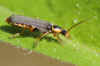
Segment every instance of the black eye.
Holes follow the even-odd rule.
[[[64,35],[68,32],[66,30],[62,30],[61,34],[62,33]]]

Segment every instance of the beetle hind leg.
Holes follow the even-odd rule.
[[[11,38],[16,38],[16,37],[21,35],[22,34],[23,34],[26,29],[30,30],[30,32],[33,32],[35,29],[35,27],[27,25],[25,25],[17,24],[21,27],[23,27],[23,30],[19,33],[17,33],[10,37]]]

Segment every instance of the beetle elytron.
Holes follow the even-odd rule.
[[[16,15],[13,15],[9,16],[6,20],[6,22],[14,26],[22,27],[23,29],[21,33],[17,33],[13,36],[16,37],[14,36],[19,35],[23,33],[25,29],[27,29],[31,31],[32,32],[34,32],[35,29],[39,30],[42,34],[40,36],[37,41],[38,42],[41,38],[50,33],[52,33],[54,36],[54,38],[55,36],[58,41],[62,40],[59,38],[59,34],[61,34],[65,36],[65,37],[69,37],[70,35],[69,36],[69,31],[74,27],[84,22],[84,21],[78,23],[74,25],[71,26],[73,27],[71,27],[67,30],[63,29],[60,27],[56,25],[54,25],[48,22],[49,21],[45,21],[38,19],[33,19],[29,17],[22,16]]]

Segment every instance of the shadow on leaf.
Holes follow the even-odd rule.
[[[23,29],[18,27],[12,26],[0,26],[0,30],[4,31],[8,33],[13,34],[20,33],[22,30]],[[32,37],[36,38],[40,36],[41,33],[37,30],[33,31],[35,32],[30,32],[29,30],[25,30],[23,34],[19,36],[24,37]],[[55,42],[59,42],[57,40],[51,37],[47,36],[44,37],[40,40],[42,40],[46,39],[49,43],[51,41]]]

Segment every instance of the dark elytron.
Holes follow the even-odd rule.
[[[37,28],[40,32],[48,32],[51,28],[53,26],[49,23],[47,21],[43,21],[38,19],[32,19],[33,18],[25,17],[25,16],[13,15],[7,18],[7,20],[6,20],[8,23],[11,23],[12,25],[16,25],[20,27],[24,27],[25,28],[23,25],[26,25],[27,28],[28,26],[32,27],[34,29],[34,28]],[[22,26],[21,26],[22,25]]]

